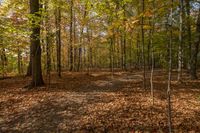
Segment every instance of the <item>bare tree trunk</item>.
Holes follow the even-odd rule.
[[[114,65],[113,62],[114,64],[113,50],[113,39],[115,38],[111,37],[110,40],[110,68],[111,76],[113,79],[114,69]]]
[[[152,30],[150,30],[150,40],[151,54],[151,75],[150,79],[151,89],[152,103],[153,106],[154,104],[154,86],[153,81],[154,71],[154,66],[155,68],[154,64],[154,60],[155,62],[154,57],[154,50],[153,37],[155,29],[155,23],[154,18],[155,20],[155,14],[153,14],[151,26],[152,26]],[[153,0],[153,8],[155,8],[155,0]]]
[[[137,65],[136,63],[137,68],[140,68],[141,64],[141,57],[140,59],[141,56],[140,51],[141,53],[140,44],[140,36],[138,32],[137,37],[137,41],[136,39],[137,43],[136,41],[137,53],[136,51],[137,55]]]
[[[43,77],[42,77],[41,60],[41,54],[40,37],[40,23],[39,23],[35,25],[33,19],[31,29],[32,29],[31,38],[31,50],[32,66],[32,81],[30,87],[35,87],[44,85]],[[30,12],[31,14],[36,16],[40,18],[41,17],[38,13],[40,8],[39,0],[30,0]]]
[[[200,38],[200,7],[199,10],[197,22],[196,27],[196,33],[194,43],[192,45],[192,50],[191,63],[190,65],[191,69],[190,73],[192,81],[193,80],[198,79],[197,72],[197,68],[198,54],[199,50]]]
[[[74,67],[73,69],[74,65],[74,64],[73,60],[74,62],[73,55],[73,9],[74,5],[73,0],[71,0],[70,7],[70,44],[69,48],[70,58],[69,56],[70,60],[69,58],[70,62],[70,71],[73,71]]]
[[[3,79],[6,75],[6,69],[5,71],[7,63],[7,59],[5,51],[5,48],[3,47],[0,54],[1,61],[2,69],[2,77]]]
[[[169,66],[168,71],[168,83],[167,94],[168,100],[167,98],[168,106],[168,121],[169,133],[173,132],[172,131],[172,127],[171,112],[171,79],[172,63],[172,41],[173,31],[172,26],[173,28],[172,24],[173,26],[173,0],[171,2],[170,21],[170,25],[169,23],[170,27],[170,33],[169,48],[169,64],[168,68]]]
[[[84,42],[83,31],[84,33],[84,28],[85,24],[83,24],[81,28],[80,39],[80,44],[79,49],[78,53],[79,51],[78,55],[79,53],[78,62],[77,70],[80,71],[80,67],[81,69],[83,65],[83,60],[82,56],[84,55],[82,55],[84,51],[82,50],[84,50],[82,44]],[[84,13],[83,15],[83,19],[84,21],[87,15],[87,5],[85,5]]]
[[[30,57],[28,66],[26,76],[32,76],[32,58],[30,53]],[[30,47],[30,51],[31,53],[31,49]]]
[[[182,56],[183,50],[182,52],[183,47],[182,49],[183,45],[183,0],[179,0],[180,13],[180,17],[179,20],[180,18],[179,33],[179,41],[178,56],[178,79],[176,80],[181,81],[182,75],[182,68],[183,56],[182,58],[183,54]]]
[[[56,44],[57,58],[57,72],[59,77],[61,77],[61,10],[59,6],[61,5],[56,5],[58,6],[55,11],[55,17],[56,21],[55,19],[56,31]],[[60,2],[56,3],[59,4],[59,3]]]
[[[73,60],[74,64],[74,69],[73,67],[74,71],[76,71],[77,65],[77,52],[78,54],[77,49],[78,51],[76,44],[76,40],[77,42],[76,37],[76,13],[74,8],[73,17],[73,40],[74,50],[73,48],[74,52],[73,50],[74,56],[74,62]]]
[[[21,57],[22,59],[21,54],[21,52],[19,46],[18,49],[18,74],[21,75],[22,73],[21,69],[22,71],[22,64]]]
[[[45,7],[46,15],[47,13],[45,20],[46,18],[45,23],[46,21],[45,25],[46,24],[45,26],[46,30],[45,28],[46,32],[46,59],[47,57],[46,61],[48,62],[46,62],[47,66],[46,64],[47,78],[47,82],[48,88],[50,88],[51,78],[51,49],[50,42],[51,44],[50,39],[50,24],[49,20],[48,7],[48,0],[46,0],[45,3]]]
[[[192,51],[191,46],[192,46],[192,42],[191,39],[192,41],[191,37],[192,33],[191,32],[191,28],[190,13],[190,0],[185,0],[186,4],[186,9],[187,17],[187,21],[186,25],[187,29],[187,37],[188,51],[189,58],[188,59],[188,64],[189,70],[188,68],[189,72],[191,68],[190,67],[191,61],[190,63]]]
[[[123,48],[124,50],[123,44],[124,46],[123,38],[122,34],[120,39],[121,49],[121,67],[123,71],[124,69],[124,51]]]
[[[144,32],[144,18],[142,15],[141,24],[142,38],[142,50],[143,64],[143,88],[146,89],[146,64],[145,61],[146,63],[145,58],[146,60],[145,55],[145,44],[144,35],[145,37]],[[142,0],[142,10],[143,14],[145,10],[145,2],[146,1]]]

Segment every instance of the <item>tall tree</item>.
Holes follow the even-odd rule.
[[[197,66],[198,54],[199,50],[200,38],[200,8],[199,8],[197,21],[196,26],[196,30],[194,43],[192,45],[192,52],[191,59],[190,63],[191,61],[190,68],[191,68],[190,71],[191,79],[196,79],[198,78],[197,73]]]
[[[180,81],[182,76],[182,64],[183,60],[182,55],[183,57],[182,53],[183,55],[183,0],[179,0],[179,9],[180,7],[179,11],[180,9],[179,13],[180,11],[179,16],[179,40],[178,55],[178,81]]]
[[[59,2],[57,2],[56,5],[57,6],[55,12],[55,17],[56,33],[56,47],[57,51],[56,49],[57,53],[57,72],[59,77],[61,77],[61,11]]]
[[[144,38],[145,40],[144,26],[144,20],[145,6],[145,2],[146,1],[142,0],[142,15],[143,13],[141,20],[141,33],[142,39],[141,37],[142,41],[142,50],[143,64],[143,88],[146,88],[146,66],[145,59],[146,61],[145,54],[145,42]]]
[[[153,82],[154,70],[154,66],[155,68],[154,63],[154,43],[153,45],[154,42],[153,37],[155,29],[155,11],[152,17],[152,22],[151,23],[152,29],[150,31],[150,40],[151,54],[151,74],[150,79],[151,89],[152,103],[154,106],[154,86]],[[153,6],[151,7],[155,8],[155,0],[153,0],[152,3]]]
[[[172,42],[173,38],[172,39],[173,35],[173,6],[174,2],[175,1],[171,0],[171,4],[170,15],[169,21],[170,21],[169,25],[170,31],[169,44],[168,49],[169,53],[168,56],[169,54],[168,70],[168,83],[167,94],[168,100],[167,98],[168,106],[168,121],[169,133],[173,132],[172,131],[172,127],[171,114],[171,80],[172,64],[172,46],[173,40]]]
[[[187,17],[186,22],[187,36],[188,51],[188,56],[189,54],[188,60],[189,72],[190,70],[191,69],[189,65],[192,64],[190,62],[192,50],[191,52],[191,44],[192,46],[191,42],[192,43],[191,39],[192,41],[191,37],[192,38],[191,23],[191,18],[190,13],[191,15],[190,10],[190,0],[185,0],[186,10]]]
[[[40,18],[41,16],[39,12],[40,10],[40,5],[39,0],[30,0],[30,14],[32,15],[31,20],[31,29],[32,31],[30,39],[31,43],[31,51],[32,67],[32,81],[30,87],[35,87],[44,85],[43,77],[42,77],[41,60],[41,54],[40,37]]]
[[[51,47],[50,42],[51,44],[50,39],[51,38],[50,34],[51,36],[50,31],[50,24],[49,17],[50,19],[49,14],[49,8],[48,4],[49,4],[48,0],[46,0],[45,3],[44,7],[45,9],[46,14],[45,21],[46,38],[46,66],[47,80],[48,84],[47,82],[47,87],[49,87],[51,82]]]
[[[69,44],[70,42],[69,47],[69,61],[70,71],[73,71],[74,67],[74,61],[73,56],[74,58],[73,53],[73,18],[74,14],[73,16],[73,10],[74,4],[73,0],[71,0],[70,3],[70,40]]]

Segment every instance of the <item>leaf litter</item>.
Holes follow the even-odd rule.
[[[59,79],[53,74],[50,87],[39,88],[32,90],[24,90],[23,86],[29,83],[31,79],[20,77],[12,78],[0,81],[0,132],[4,133],[11,132],[41,132],[45,133],[54,132],[59,132],[96,133],[106,132],[115,133],[123,133],[141,132],[139,133],[167,132],[167,103],[166,88],[167,86],[164,78],[158,78],[165,73],[156,72],[154,84],[155,88],[154,104],[152,107],[150,89],[142,90],[142,83],[138,73],[119,73],[111,77],[109,73],[103,72],[97,72],[90,75],[83,73],[75,73],[75,74],[64,72],[61,79]],[[185,78],[184,83],[180,84],[176,82],[172,82],[173,91],[172,92],[172,119],[174,132],[196,132],[196,133],[200,132],[200,102],[199,98],[200,94],[200,81],[191,81]]]

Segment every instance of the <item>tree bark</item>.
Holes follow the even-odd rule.
[[[21,69],[22,71],[22,64],[21,57],[22,59],[21,54],[21,52],[19,46],[18,49],[18,74],[21,75],[22,73]]]
[[[32,58],[30,53],[30,57],[28,66],[26,76],[28,77],[32,76]],[[30,47],[30,51],[31,53],[31,49]]]
[[[61,76],[61,10],[59,6],[59,5],[58,6],[56,9],[55,13],[56,23],[55,21],[56,25],[56,47],[57,51],[56,49],[57,53],[57,73],[60,78]],[[57,4],[60,4],[58,3]]]
[[[69,61],[70,65],[70,71],[73,71],[74,62],[72,61],[74,61],[73,56],[73,4],[74,6],[73,0],[71,0],[70,7],[70,43],[69,50],[70,56],[69,54],[70,58],[69,56],[70,63]]]
[[[146,63],[145,59],[146,61],[145,52],[145,43],[144,36],[145,38],[144,31],[144,16],[142,16],[141,21],[141,26],[142,36],[141,34],[142,38],[142,50],[143,64],[143,88],[146,89]],[[145,2],[146,1],[142,0],[142,13],[144,13],[145,9]]]
[[[190,0],[185,0],[186,4],[186,8],[187,18],[186,24],[187,30],[187,37],[188,51],[188,56],[189,54],[188,58],[189,56],[188,61],[188,70],[190,71],[191,68],[190,67],[191,62],[190,62],[192,50],[191,49],[192,43],[191,39],[192,41],[191,37],[192,33],[191,32],[191,28],[190,13]]]
[[[32,81],[30,87],[35,87],[44,85],[43,77],[42,77],[41,60],[41,54],[40,37],[40,21],[38,24],[33,18],[31,28],[32,31],[30,39],[31,41],[31,51],[32,67]],[[41,18],[38,12],[39,12],[40,7],[39,0],[30,0],[30,14],[39,17],[37,18]]]
[[[198,54],[199,50],[200,38],[200,9],[199,7],[198,19],[197,17],[196,31],[194,43],[192,45],[192,50],[191,63],[190,65],[191,69],[190,73],[192,81],[193,80],[198,79],[197,72],[197,68]]]
[[[178,79],[176,80],[180,81],[182,77],[182,65],[183,59],[182,55],[183,57],[182,53],[183,55],[183,49],[182,51],[183,47],[183,0],[179,0],[179,7],[180,9],[179,22],[180,20],[179,24],[180,22],[179,29],[179,40],[178,55]]]
[[[172,30],[173,26],[172,27],[173,23],[173,0],[171,0],[171,4],[170,15],[170,23],[169,25],[170,31],[169,44],[168,49],[169,53],[168,57],[169,55],[168,70],[168,82],[167,91],[167,95],[168,111],[167,109],[168,115],[168,129],[169,133],[173,132],[172,131],[172,122],[171,118],[172,120],[171,115],[171,79],[172,63],[172,46],[173,28]]]

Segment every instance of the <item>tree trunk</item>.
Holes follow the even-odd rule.
[[[70,71],[73,71],[73,65],[74,67],[73,63],[74,65],[73,60],[74,62],[73,55],[73,4],[74,6],[73,0],[71,0],[70,7],[70,44],[69,48],[70,58],[69,56],[70,63],[69,61],[70,65]]]
[[[153,27],[152,28],[150,31],[150,42],[151,56],[151,74],[150,78],[151,90],[152,104],[153,106],[154,104],[154,86],[153,82],[154,70],[154,66],[155,68],[154,63],[155,59],[154,58],[154,43],[153,45],[154,41],[154,40],[153,36],[155,31],[155,23],[154,18],[155,20],[155,14],[153,14],[152,21],[153,22],[149,24]],[[155,8],[155,0],[153,0],[153,8]]]
[[[191,37],[192,33],[191,34],[191,29],[190,14],[190,0],[185,0],[186,4],[186,9],[187,17],[187,21],[186,25],[187,29],[187,37],[188,51],[188,58],[189,56],[188,61],[188,69],[190,72],[191,67],[190,69],[190,65],[191,63],[190,62],[192,50],[191,49],[192,43],[191,39],[192,41]]]
[[[18,74],[21,75],[22,73],[21,69],[22,70],[21,66],[22,67],[21,54],[21,52],[18,46]]]
[[[85,24],[83,24],[81,28],[80,39],[80,44],[78,52],[78,57],[79,55],[78,60],[77,72],[78,70],[79,72],[81,67],[82,69],[83,64],[83,60],[82,56],[84,56],[82,54],[84,51],[82,44],[84,42],[83,31],[84,33],[84,28]],[[83,19],[84,21],[87,15],[87,5],[86,3],[83,16]]]
[[[196,27],[196,33],[194,43],[192,45],[192,50],[191,63],[190,65],[191,69],[190,73],[191,77],[192,80],[197,79],[198,79],[197,72],[197,68],[198,54],[199,50],[200,38],[200,7],[199,9],[198,17]]]
[[[55,12],[56,22],[56,45],[57,47],[56,46],[57,51],[56,49],[57,53],[57,72],[59,77],[61,77],[61,10],[59,6],[59,5],[57,6],[59,7],[57,7]],[[59,4],[58,2],[57,5],[58,4]]]
[[[78,52],[77,51],[76,40],[77,42],[76,37],[76,13],[74,8],[73,17],[73,38],[74,52],[73,50],[74,56],[74,69],[73,67],[74,71],[76,71],[77,65],[77,56],[78,58],[77,54]]]
[[[45,22],[46,26],[45,24],[46,36],[46,59],[47,57],[46,62],[46,68],[47,76],[48,88],[50,87],[51,79],[51,53],[50,49],[51,51],[50,40],[50,24],[49,20],[48,7],[48,1],[46,0],[45,3],[46,18],[44,19],[46,19]]]
[[[113,51],[114,53],[113,49],[113,45],[114,45],[113,41],[114,37],[110,37],[110,68],[111,76],[113,79],[114,71],[114,63],[113,65],[114,61],[114,58],[113,53],[114,55]]]
[[[7,64],[7,59],[5,51],[5,48],[2,48],[0,55],[2,68],[2,77],[4,78],[6,75],[6,70],[5,69],[7,68],[5,68]]]
[[[169,133],[173,132],[172,131],[172,127],[171,112],[171,79],[172,63],[172,43],[173,31],[172,26],[173,28],[172,24],[173,26],[173,0],[171,2],[170,21],[170,25],[169,23],[170,29],[170,30],[169,47],[168,45],[169,51],[168,49],[169,53],[169,59],[168,66],[169,64],[168,69],[168,82],[167,95],[168,111],[167,110],[168,114],[168,125]]]
[[[35,87],[44,85],[42,74],[41,63],[41,54],[40,37],[40,23],[34,24],[35,22],[35,20],[32,20],[32,24],[31,29],[32,29],[31,38],[31,50],[32,66],[32,81],[30,87]],[[38,14],[40,6],[39,1],[40,0],[30,0],[30,12],[31,14],[36,16],[40,18],[40,15]]]
[[[145,44],[144,35],[145,37],[144,32],[144,18],[142,15],[141,24],[142,38],[142,50],[143,64],[143,88],[146,89],[146,67],[145,58],[146,60],[145,55]],[[142,0],[142,13],[144,13],[145,9],[145,2],[146,1]]]
[[[182,64],[183,60],[182,56],[183,50],[182,51],[183,47],[182,49],[183,45],[183,0],[179,0],[180,13],[179,17],[180,16],[179,20],[180,18],[179,33],[179,41],[178,56],[178,79],[176,80],[180,81],[182,76]]]
[[[31,47],[30,50],[30,57],[28,66],[26,75],[27,77],[32,76],[32,62],[31,51]]]

